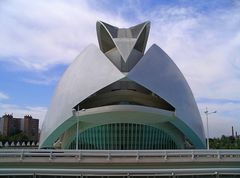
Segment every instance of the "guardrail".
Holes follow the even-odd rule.
[[[9,176],[16,175],[29,176],[34,178],[38,177],[65,176],[71,177],[72,176],[92,176],[96,177],[115,176],[132,177],[141,176],[156,177],[167,176],[172,178],[185,176],[196,175],[203,177],[216,177],[231,176],[236,177],[240,176],[240,150],[54,150],[32,149],[0,149],[0,176]],[[115,164],[116,166],[111,166]]]
[[[92,157],[99,158],[105,158],[109,160],[113,158],[135,158],[138,160],[148,158],[162,158],[167,161],[169,159],[181,159],[185,158],[193,160],[204,158],[211,159],[211,158],[215,159],[219,159],[219,160],[228,158],[233,159],[240,161],[240,150],[55,150],[33,149],[21,149],[23,150],[15,149],[0,149],[0,162],[3,157],[5,161],[7,157],[8,158],[18,158],[21,160],[34,157],[35,158],[48,158],[49,160],[61,158],[72,158],[81,160],[83,158],[88,158]]]
[[[15,175],[27,176],[31,176],[35,178],[39,175],[41,178],[46,177],[64,176],[73,177],[81,177],[85,176],[96,177],[115,177],[113,176],[134,177],[142,176],[151,177],[173,177],[171,178],[190,176],[212,177],[218,178],[219,176],[223,176],[225,175],[229,177],[238,177],[240,174],[240,168],[209,168],[177,169],[18,169],[20,168],[14,169],[0,169],[0,175],[7,176]]]

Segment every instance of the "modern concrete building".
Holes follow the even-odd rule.
[[[4,136],[11,136],[16,134],[22,132],[27,136],[30,141],[34,141],[36,142],[38,141],[39,133],[39,120],[37,119],[32,118],[32,116],[30,115],[25,115],[24,118],[14,118],[13,115],[9,114],[6,114],[1,117],[0,118],[0,133]]]
[[[97,33],[100,50],[96,45],[89,45],[73,62],[67,69],[60,80],[58,84],[45,118],[41,132],[40,143],[40,148],[54,146],[64,149],[86,149],[109,150],[141,150],[201,148],[205,148],[205,138],[202,121],[195,101],[192,92],[183,75],[175,64],[165,52],[161,48],[154,44],[145,52],[148,37],[150,28],[150,22],[146,22],[130,28],[119,28],[100,21],[97,24]]]

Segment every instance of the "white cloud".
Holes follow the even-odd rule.
[[[23,78],[22,80],[27,83],[39,85],[51,85],[49,84],[56,83],[59,79],[59,77],[53,76],[43,76],[42,74],[42,76],[34,78]]]
[[[104,20],[114,24],[126,24],[120,17],[114,16],[114,19],[106,13],[97,11],[89,7],[85,1],[77,2],[73,1],[69,2],[65,1],[38,1],[33,3],[25,0],[18,0],[16,1],[5,1],[1,3],[0,12],[0,60],[6,60],[6,58],[12,62],[17,64],[30,70],[45,70],[52,66],[59,64],[67,64],[71,62],[88,43],[97,43],[95,28],[96,21],[103,18]]]
[[[0,101],[3,100],[9,99],[9,96],[2,92],[0,92]]]
[[[22,118],[26,115],[30,115],[34,118],[39,119],[39,123],[40,127],[41,128],[47,109],[46,107],[42,107],[40,106],[36,107],[26,106],[21,106],[10,104],[0,103],[0,116],[4,115],[5,114],[13,114],[14,117],[16,117]]]
[[[221,10],[204,14],[198,12],[192,8],[184,8],[174,7],[166,8],[158,8],[149,15],[152,19],[152,34],[149,41],[159,44],[176,63],[184,74],[189,82],[196,96],[201,97],[213,97],[217,98],[222,96],[233,99],[240,98],[239,93],[240,88],[239,69],[235,67],[240,59],[239,46],[240,48],[239,31],[238,29],[240,20],[239,7],[233,8],[231,9],[231,13],[229,13],[229,9],[225,10]],[[142,19],[146,19],[145,15],[144,13]]]

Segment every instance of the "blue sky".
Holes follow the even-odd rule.
[[[30,114],[42,122],[56,85],[63,72],[79,53],[90,43],[98,44],[95,29],[96,20],[101,20],[119,27],[129,27],[147,20],[151,20],[151,26],[148,47],[155,43],[159,45],[174,61],[183,73],[193,91],[204,123],[206,122],[204,112],[206,106],[211,111],[218,110],[216,114],[211,114],[209,120],[210,136],[231,135],[231,125],[240,133],[240,31],[240,2],[232,0],[192,0],[165,0],[161,1],[149,0],[142,1],[136,0],[111,1],[103,0],[72,0],[64,1],[58,0],[46,1],[10,0],[6,1],[2,0],[0,5],[0,115],[11,113],[17,117],[22,117],[26,114]]]

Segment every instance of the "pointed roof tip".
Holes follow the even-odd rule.
[[[151,25],[151,21],[148,20],[146,21],[130,27],[128,28],[131,29],[137,26],[143,25],[141,26],[150,25]],[[119,27],[115,26],[103,21],[99,20],[97,20],[96,22],[97,26],[99,24],[105,25],[104,26],[108,25],[109,26],[114,27],[119,29]],[[122,28],[121,26],[120,28]]]
[[[96,23],[104,24],[104,23],[108,24],[106,22],[99,20],[98,19]]]
[[[144,24],[149,24],[150,26],[151,22],[151,21],[148,20],[144,22],[137,25]]]
[[[97,27],[101,25],[105,26],[105,23],[102,21],[98,20],[97,19],[96,24]]]
[[[151,48],[155,48],[159,49],[164,52],[165,54],[165,51],[163,51],[164,50],[155,43],[154,43],[150,46],[149,50]]]
[[[149,20],[145,21],[145,23],[151,24],[151,22],[152,21]]]
[[[106,27],[107,28],[109,26],[115,28],[119,28],[108,23],[98,20],[97,21],[96,23],[97,25],[100,24]]]
[[[145,24],[151,26],[151,21],[146,21]]]
[[[151,47],[156,47],[161,48],[155,43],[153,43]]]
[[[97,23],[107,23],[101,20],[97,20]]]

